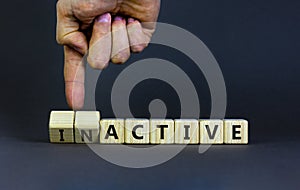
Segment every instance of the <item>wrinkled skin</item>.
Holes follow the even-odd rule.
[[[141,52],[149,43],[155,28],[155,23],[159,14],[160,4],[160,0],[59,0],[57,3],[57,43],[64,45],[65,63],[64,71],[66,94],[67,101],[70,107],[77,110],[82,108],[84,103],[84,82],[85,66],[82,60],[83,56],[88,53],[88,61],[91,67],[97,69],[104,69],[108,64],[110,60],[114,63],[119,64],[126,62],[130,55],[130,52]]]

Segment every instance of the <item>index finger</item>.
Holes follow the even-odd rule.
[[[68,105],[74,110],[78,110],[82,108],[84,104],[84,96],[85,90],[84,86],[85,72],[85,66],[82,55],[75,50],[67,46],[64,46],[65,62],[64,68],[65,90],[66,97]]]

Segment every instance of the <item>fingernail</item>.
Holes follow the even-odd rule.
[[[96,20],[98,21],[96,22],[104,22],[102,23],[110,22],[111,18],[109,13],[108,13],[98,16]]]
[[[116,16],[114,19],[114,21],[122,21],[123,19],[124,18],[120,16]]]
[[[128,18],[128,23],[132,23],[136,20],[135,19],[131,18]]]

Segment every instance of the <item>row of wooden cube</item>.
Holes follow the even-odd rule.
[[[241,119],[231,119],[219,120],[215,119],[211,120],[181,119],[125,119],[100,119],[100,113],[97,111],[52,111],[50,116],[49,129],[50,142],[57,143],[92,143],[115,144],[127,143],[128,144],[212,144],[248,144],[248,121]]]

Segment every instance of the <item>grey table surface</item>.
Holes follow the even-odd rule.
[[[300,144],[299,140],[282,142],[254,143],[246,146],[242,145],[214,145],[208,151],[203,154],[198,154],[198,146],[194,145],[189,145],[177,156],[165,163],[154,167],[142,169],[135,169],[125,168],[109,163],[101,158],[93,152],[85,145],[71,145],[51,144],[47,142],[42,142],[12,138],[1,138],[0,142],[1,170],[0,175],[1,189],[295,189],[299,189],[300,162],[300,154],[299,152]]]

